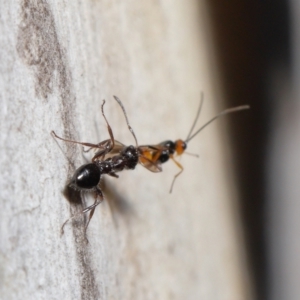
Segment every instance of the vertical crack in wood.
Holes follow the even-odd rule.
[[[28,65],[33,72],[35,80],[35,92],[37,97],[48,101],[48,96],[56,89],[58,90],[62,104],[61,115],[64,126],[64,133],[68,134],[71,139],[74,134],[75,130],[73,123],[75,97],[72,90],[72,79],[65,51],[60,44],[56,29],[55,22],[52,12],[48,3],[44,0],[23,0],[21,3],[20,18],[21,20],[18,29],[16,51],[24,64]],[[86,242],[82,224],[79,226],[73,226],[74,237],[75,241],[78,266],[81,270],[81,295],[82,299],[99,299],[100,292],[96,283],[89,252]],[[71,207],[72,214],[76,209],[77,211],[83,209],[77,205],[75,208]],[[72,156],[72,149],[68,147],[67,153],[68,157]],[[69,166],[68,174],[74,171],[72,166]]]

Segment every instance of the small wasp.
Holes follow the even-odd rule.
[[[176,179],[183,171],[183,166],[174,158],[183,154],[187,148],[187,144],[196,136],[206,127],[211,123],[220,117],[228,114],[240,111],[249,109],[251,107],[248,105],[244,105],[227,109],[218,114],[203,125],[197,130],[193,133],[195,126],[200,115],[201,110],[203,102],[203,93],[201,93],[201,98],[200,103],[195,119],[186,139],[185,140],[179,139],[175,141],[167,140],[156,145],[147,145],[139,146],[139,153],[140,157],[139,162],[153,172],[158,172],[162,171],[161,164],[166,162],[170,159],[181,169],[174,177],[169,191],[171,194]],[[156,168],[151,167],[149,164],[150,161],[152,166],[155,164]]]

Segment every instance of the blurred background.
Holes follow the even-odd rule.
[[[227,2],[207,1],[213,34],[223,86],[229,106],[248,102],[251,106],[251,113],[238,116],[246,121],[238,129],[232,122],[233,142],[236,146],[235,155],[238,176],[242,190],[241,214],[244,221],[247,243],[247,249],[257,292],[258,299],[300,299],[300,248],[298,228],[300,227],[300,124],[300,116],[299,101],[300,97],[299,78],[300,66],[299,31],[300,2],[283,0],[265,1],[253,1],[233,1]]]

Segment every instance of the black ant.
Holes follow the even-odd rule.
[[[83,214],[89,212],[89,217],[85,228],[85,232],[97,206],[103,201],[103,194],[99,186],[101,176],[106,174],[110,176],[118,178],[119,176],[115,173],[125,170],[134,170],[137,164],[138,164],[140,155],[137,140],[133,130],[129,124],[125,109],[121,101],[115,96],[114,97],[121,107],[123,111],[128,127],[134,138],[136,143],[136,147],[132,145],[126,146],[114,139],[113,133],[104,113],[104,107],[105,101],[104,99],[101,108],[102,114],[105,120],[110,137],[111,138],[96,144],[65,139],[60,137],[53,131],[51,132],[54,137],[63,141],[82,145],[90,148],[84,152],[88,152],[92,149],[99,149],[94,156],[91,163],[83,165],[76,170],[73,176],[67,185],[67,186],[80,191],[91,191],[95,193],[95,202],[83,210],[80,214]],[[155,166],[152,162],[145,157],[144,160],[148,162],[149,166],[154,166],[151,168],[152,172]],[[77,216],[77,214],[68,219],[62,226],[62,233],[65,225],[69,220]]]

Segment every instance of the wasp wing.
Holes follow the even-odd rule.
[[[146,168],[150,171],[155,173],[160,172],[162,172],[162,169],[161,162],[157,160],[159,156],[158,153],[161,150],[156,146],[140,146],[138,147],[139,151],[139,162],[142,166]]]

